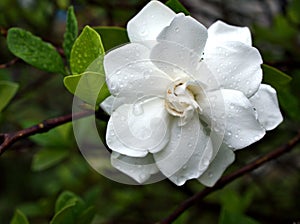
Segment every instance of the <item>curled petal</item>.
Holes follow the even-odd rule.
[[[131,177],[140,184],[145,182],[149,179],[152,174],[155,174],[159,172],[159,170],[155,164],[154,159],[153,161],[153,156],[149,155],[149,154],[145,157],[140,158],[136,158],[125,156],[115,152],[112,152],[111,157],[111,162],[114,167],[127,175]]]
[[[144,157],[149,152],[153,153],[161,150],[169,142],[169,116],[164,107],[164,101],[159,98],[151,98],[151,99],[133,104],[124,104],[116,109],[112,114],[108,124],[106,139],[108,145],[113,151],[118,152],[124,155],[135,157]]]
[[[227,24],[221,21],[217,21],[211,25],[208,29],[208,43],[206,44],[215,44],[218,42],[238,41],[250,46],[252,45],[251,34],[251,33],[248,27],[240,27]]]
[[[246,147],[255,142],[261,139],[265,134],[265,130],[262,126],[257,119],[257,114],[253,107],[251,103],[244,94],[238,91],[234,90],[228,90],[224,89],[226,90],[222,90],[225,108],[225,113],[226,125],[225,130],[224,143],[231,148],[236,149],[240,149]]]
[[[268,85],[262,84],[256,94],[252,96],[249,100],[253,105],[257,112],[259,122],[263,125],[266,130],[271,130],[278,126],[283,120],[283,118],[279,108],[277,97],[275,89]]]
[[[211,187],[214,185],[221,176],[227,167],[234,161],[235,157],[235,155],[233,151],[225,145],[222,145],[213,161],[211,162],[208,168],[198,179],[202,184]]]
[[[171,23],[176,14],[169,8],[165,5],[158,1],[152,1],[146,5],[137,15],[128,22],[127,27],[128,35],[131,42],[136,42],[148,40],[155,40],[160,32],[167,26]]]
[[[262,80],[262,70],[261,68],[262,60],[261,56],[259,52],[256,48],[248,46],[240,42],[224,42],[220,45],[210,45],[206,46],[205,50],[204,61],[215,77],[220,83],[222,88],[227,89],[231,89],[238,90],[244,93],[248,97],[252,97],[258,89]]]

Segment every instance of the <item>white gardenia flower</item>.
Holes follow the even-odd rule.
[[[262,59],[257,49],[252,46],[249,28],[228,25],[220,21],[215,22],[208,29],[191,17],[181,13],[177,14],[159,1],[151,1],[133,18],[129,22],[127,27],[130,43],[113,50],[104,57],[104,67],[107,79],[107,84],[112,95],[102,103],[101,107],[111,115],[107,129],[106,138],[107,144],[112,151],[111,160],[113,166],[140,183],[148,181],[151,176],[159,172],[176,184],[183,185],[187,180],[196,178],[203,184],[207,186],[213,186],[225,170],[234,160],[234,151],[246,147],[262,138],[267,130],[274,129],[283,119],[279,109],[275,90],[269,85],[261,84],[262,78]]]

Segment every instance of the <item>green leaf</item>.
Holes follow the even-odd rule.
[[[50,222],[50,224],[74,224],[76,219],[76,217],[74,215],[73,210],[76,205],[75,201],[73,204],[69,204],[69,205],[65,207],[57,213],[54,216]]]
[[[90,206],[92,207],[89,207],[81,213],[76,222],[78,224],[86,224],[91,223],[95,215],[95,210],[94,206]]]
[[[10,222],[10,224],[29,224],[29,222],[27,218],[24,213],[23,214],[20,210],[16,210],[12,219]]]
[[[19,87],[20,86],[16,83],[11,82],[7,81],[0,81],[0,113],[3,110],[12,99],[15,95]]]
[[[288,14],[291,20],[295,23],[296,23],[300,24],[300,13],[299,15],[300,1],[298,0],[295,0],[291,1],[288,5]]]
[[[71,70],[73,75],[80,74],[86,71],[86,70],[90,64],[100,56],[104,55],[104,50],[101,39],[98,33],[90,27],[86,26],[83,30],[79,37],[76,40],[73,46],[71,53],[70,60],[70,64]]]
[[[84,101],[92,105],[97,105],[103,101],[104,99],[110,95],[110,93],[107,86],[105,82],[105,76],[98,73],[92,72],[85,72],[85,73],[78,75],[66,76],[64,79],[64,84],[68,90],[69,91],[73,94],[74,94]]]
[[[271,66],[264,64],[262,66],[264,77],[263,75],[263,80],[264,82],[269,84],[276,88],[277,90],[285,88],[291,82],[292,78],[286,74],[279,70]]]
[[[61,193],[56,201],[55,208],[55,213],[59,212],[61,210],[70,205],[75,205],[75,202],[79,201],[81,205],[82,204],[84,203],[80,197],[79,197],[75,194],[69,191],[65,191]]]
[[[181,12],[185,14],[186,15],[190,15],[190,12],[181,4],[179,0],[168,0],[165,4],[170,8],[176,13],[180,13]]]
[[[229,211],[225,209],[222,209],[222,210],[218,224],[235,224],[239,223],[246,224],[259,224],[259,222],[243,214],[234,212],[233,211]]]
[[[52,149],[43,149],[36,153],[33,158],[32,165],[32,170],[35,171],[41,171],[49,168],[57,164],[64,159],[69,155],[69,151],[68,151],[64,149],[54,148],[50,148]]]
[[[70,59],[71,50],[74,43],[77,37],[78,33],[78,27],[77,20],[75,15],[73,6],[70,6],[68,9],[67,16],[66,27],[66,31],[64,35],[64,39],[63,46],[64,52],[68,60]]]
[[[59,54],[53,46],[49,43],[42,41],[40,37],[35,36],[31,33],[20,28],[12,28],[8,30],[7,40],[7,44],[10,51],[16,56],[22,59],[29,64],[37,68],[48,72],[59,73],[65,74],[64,65],[62,59]]]
[[[86,212],[86,207],[84,201],[79,197],[73,193],[68,191],[64,191],[58,198],[55,205],[55,214],[53,218],[50,223],[51,224],[68,224],[68,223],[72,224],[77,223],[81,216],[84,217]],[[88,212],[86,215],[86,220],[92,215]]]
[[[299,118],[300,110],[300,105],[298,97],[296,97],[292,92],[291,94],[291,90],[287,88],[288,89],[279,90],[278,93],[278,97],[280,105],[283,109],[287,115],[288,115],[295,120],[300,121],[300,116]]]
[[[93,28],[101,37],[105,51],[107,51],[113,48],[129,42],[129,40],[126,29],[119,27],[113,27],[100,26],[96,27],[93,27]]]

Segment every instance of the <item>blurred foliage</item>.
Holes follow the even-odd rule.
[[[167,181],[145,186],[129,186],[116,183],[101,176],[90,168],[78,150],[72,132],[72,126],[67,124],[43,134],[33,136],[16,144],[0,158],[0,223],[30,223],[34,224],[53,223],[94,223],[153,223],[167,216],[181,201],[204,188],[196,181],[191,181],[183,187],[177,187]],[[0,23],[1,31],[4,35],[0,37],[0,65],[15,58],[8,50],[9,41],[6,43],[5,31],[12,27],[18,27],[32,32],[23,34],[36,42],[36,46],[44,46],[51,52],[52,47],[43,43],[48,42],[60,51],[63,47],[72,57],[71,48],[78,33],[88,24],[102,37],[102,44],[106,51],[128,40],[124,28],[126,23],[147,1],[130,0],[126,1],[116,0],[107,1],[97,0],[57,0],[53,1],[35,0],[0,0]],[[195,206],[184,213],[175,223],[218,223],[222,224],[241,223],[291,223],[300,221],[300,202],[299,147],[291,153],[262,167],[254,172],[227,186],[222,190],[211,195],[201,204]],[[251,26],[255,46],[260,50],[265,62],[264,70],[265,74],[264,81],[275,86],[278,93],[285,120],[275,131],[269,132],[263,140],[244,150],[237,152],[237,162],[229,168],[229,172],[284,143],[295,134],[299,127],[300,115],[300,31],[299,0],[290,0],[282,8],[272,16],[269,24],[253,22]],[[15,65],[5,69],[0,69],[0,94],[6,94],[7,102],[0,106],[3,110],[0,114],[0,133],[18,130],[39,122],[45,119],[70,112],[72,97],[63,85],[63,76],[38,70],[19,60]],[[241,1],[228,1],[228,7],[223,8],[224,15],[220,18],[214,17],[213,7],[218,7],[226,1],[211,1],[212,21],[228,17],[230,5]],[[192,2],[195,6],[198,1],[181,1],[193,15],[194,9],[190,7]],[[78,22],[78,29],[71,10],[67,12],[69,5],[73,5]],[[65,85],[70,90],[77,85],[75,78],[71,78],[73,82]],[[232,13],[231,21],[238,21],[239,17]],[[66,71],[69,75],[68,60],[64,60]],[[176,1],[170,0],[169,3],[176,2],[178,10],[184,10]],[[68,17],[68,34],[64,34]],[[292,80],[281,74],[283,72],[291,76]],[[32,36],[32,35],[40,36],[44,42]],[[103,53],[96,52],[95,58]],[[15,95],[18,84],[20,89]],[[62,70],[59,64],[56,70]],[[119,26],[111,29],[111,25]],[[258,6],[257,1],[251,1]]]

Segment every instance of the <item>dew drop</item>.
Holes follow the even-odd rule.
[[[188,143],[188,147],[192,147],[194,145],[192,143]]]
[[[145,79],[149,79],[151,74],[150,71],[145,71],[143,74]]]
[[[255,141],[257,141],[261,138],[258,136],[256,136],[254,137]]]
[[[111,82],[110,84],[110,88],[111,90],[115,90],[116,89],[116,85],[115,82]]]
[[[144,180],[147,176],[147,175],[143,173],[139,175],[139,179],[141,180]]]
[[[141,37],[142,36],[146,36],[148,33],[146,29],[142,29],[140,32]]]
[[[209,164],[209,160],[205,160],[203,163],[204,166],[208,166]]]
[[[208,172],[208,177],[211,178],[213,177],[213,174],[210,172]]]
[[[137,103],[133,105],[133,114],[137,116],[139,116],[144,113],[144,111],[141,103]]]
[[[177,26],[175,29],[175,32],[179,32],[179,28]]]
[[[218,127],[214,127],[214,131],[217,132],[221,131],[220,130]]]

